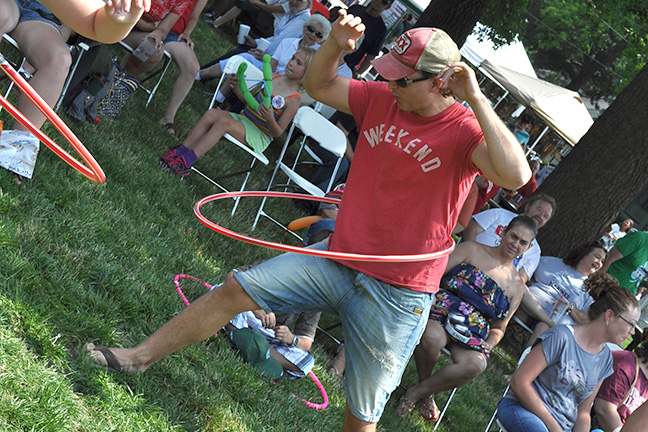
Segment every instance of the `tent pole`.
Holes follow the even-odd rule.
[[[542,132],[530,147],[528,147],[526,154],[527,157],[530,153],[535,147],[543,137],[549,129],[548,125],[547,127],[546,125],[544,129]]]
[[[498,106],[502,100],[503,100],[508,96],[509,92],[507,89],[504,94],[497,102],[493,107],[493,110],[495,110]]]

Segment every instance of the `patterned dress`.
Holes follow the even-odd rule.
[[[482,352],[481,342],[488,337],[491,321],[505,318],[509,310],[510,302],[508,298],[496,282],[483,272],[470,264],[462,263],[452,269],[442,278],[439,291],[436,295],[436,300],[431,309],[430,318],[436,320],[444,327],[449,314],[458,313],[465,317],[465,324],[468,328],[472,336],[467,344],[452,338],[458,343],[472,349]]]

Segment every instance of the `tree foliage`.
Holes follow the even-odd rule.
[[[537,70],[544,70],[549,80],[595,99],[609,98],[617,95],[645,65],[648,51],[648,3],[637,0],[514,0],[506,2],[493,2],[482,18],[482,22],[491,28],[483,32],[498,43],[506,43],[518,37],[523,41]]]
[[[571,152],[541,185],[536,193],[543,193],[553,196],[559,204],[556,214],[539,233],[538,238],[544,256],[562,256],[576,245],[600,238],[622,209],[627,207],[648,182],[648,148],[645,144],[648,140],[648,130],[645,126],[645,120],[648,116],[648,104],[646,100],[648,92],[648,67],[645,67],[619,95],[606,111],[600,116]]]
[[[462,46],[468,35],[470,35],[476,23],[484,13],[492,0],[457,0],[453,1],[443,0],[432,0],[426,9],[417,21],[416,27],[434,27],[443,29],[451,36],[458,46]]]

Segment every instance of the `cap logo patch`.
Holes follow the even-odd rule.
[[[396,42],[394,48],[397,54],[402,55],[404,54],[407,49],[411,46],[411,41],[407,35],[403,33],[400,37]]]

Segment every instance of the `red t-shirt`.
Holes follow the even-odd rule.
[[[198,0],[189,0],[189,5],[184,12],[179,18],[174,25],[170,31],[170,32],[178,34],[178,35],[184,32],[186,26],[190,16],[193,11]]]
[[[636,357],[632,352],[621,350],[612,352],[614,373],[605,380],[603,382],[597,396],[617,406],[622,402],[628,393],[635,378],[636,372]],[[625,423],[627,417],[648,399],[648,380],[640,368],[639,373],[635,386],[627,400],[617,409],[622,423]]]
[[[180,16],[182,16],[187,8],[189,8],[191,4],[191,0],[152,0],[149,12],[145,13],[142,18],[148,22],[157,22],[162,20],[170,13]]]
[[[456,103],[433,117],[426,118],[399,109],[386,83],[352,81],[349,92],[349,103],[360,132],[343,199],[337,218],[336,229],[329,243],[329,250],[380,255],[405,255],[435,252],[447,247],[460,210],[478,170],[471,160],[472,151],[484,139],[477,120],[467,107]],[[445,257],[432,261],[401,263],[383,263],[337,260],[345,265],[387,283],[426,292],[436,292],[447,262]]]

